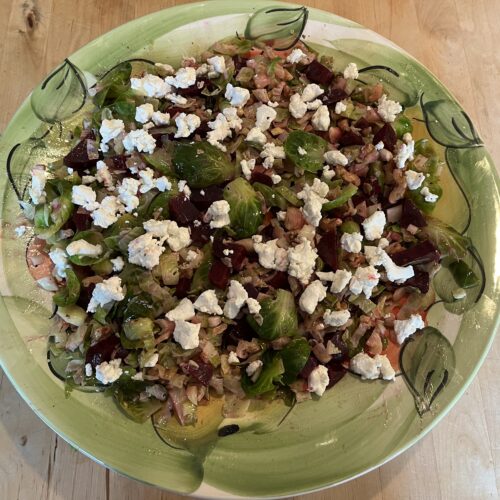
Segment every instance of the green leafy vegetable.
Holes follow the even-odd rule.
[[[268,393],[276,389],[276,384],[281,383],[284,367],[283,362],[279,354],[272,355],[268,353],[265,353],[262,360],[264,364],[261,373],[254,384],[246,372],[242,372],[241,385],[246,394],[252,397]]]
[[[171,163],[172,161],[171,154],[164,148],[156,148],[152,154],[144,155],[143,158],[146,163],[147,163],[160,173],[164,175],[173,175],[174,173]]]
[[[376,304],[362,295],[357,295],[359,296],[350,296],[348,300],[353,304],[360,308],[364,314],[369,314],[376,308]]]
[[[265,340],[273,340],[279,337],[296,335],[298,330],[298,323],[297,314],[294,297],[291,292],[282,289],[278,289],[275,298],[266,298],[260,302],[261,307],[260,314],[263,320],[260,326],[252,315],[247,316],[247,321],[257,334],[261,338]]]
[[[284,185],[280,185],[280,186],[273,187],[275,191],[287,201],[287,202],[295,207],[299,207],[303,205],[303,201],[299,199],[295,193],[288,187]]]
[[[263,216],[260,200],[252,186],[244,179],[239,177],[228,184],[224,189],[224,198],[230,205],[230,214],[231,227],[234,231],[237,238],[244,238],[256,234],[259,226],[262,222]]]
[[[448,264],[449,269],[452,274],[455,281],[459,287],[466,289],[475,287],[479,285],[480,281],[474,272],[465,261],[461,260],[457,260]]]
[[[99,90],[95,95],[93,99],[94,103],[97,107],[102,108],[110,105],[121,99],[123,100],[132,94],[130,86],[130,78],[132,70],[132,65],[128,62],[124,62],[106,74],[104,78],[98,83],[97,87]]]
[[[311,348],[305,338],[298,338],[293,340],[280,351],[280,353],[283,363],[285,372],[283,376],[283,383],[288,384],[292,383],[297,377],[300,372],[304,367],[310,355]]]
[[[209,277],[208,276],[213,262],[212,249],[210,244],[206,244],[202,249],[203,253],[203,259],[199,267],[195,271],[189,292],[189,294],[196,294],[201,292],[207,289],[210,285]]]
[[[410,119],[403,115],[399,115],[396,119],[393,125],[395,130],[398,137],[398,138],[402,138],[405,133],[410,133],[413,131],[413,127]]]
[[[471,242],[469,238],[460,234],[454,229],[442,221],[433,217],[426,217],[427,222],[427,226],[421,230],[438,249],[443,257],[448,256],[453,257],[458,260],[464,258],[467,254],[467,249],[471,246]]]
[[[66,268],[66,283],[65,287],[61,289],[53,295],[53,301],[56,305],[61,306],[68,306],[72,305],[76,303],[79,297],[80,293],[80,283],[75,273],[72,268]]]
[[[139,394],[145,391],[147,384],[143,382],[134,380],[127,378],[128,379],[118,381],[116,385],[113,389],[113,398],[122,411],[130,418],[137,423],[143,423],[161,408],[162,402],[154,398],[143,400],[139,400]]]
[[[186,180],[191,187],[198,188],[202,188],[221,183],[234,177],[235,172],[235,168],[226,154],[216,147],[204,141],[192,143],[176,143],[173,155],[173,164],[176,174],[181,178]]]
[[[430,214],[435,208],[437,202],[429,202],[425,201],[425,197],[419,192],[425,187],[427,187],[431,193],[437,195],[440,199],[442,195],[442,189],[438,182],[438,179],[434,176],[426,177],[420,189],[408,191],[407,195],[420,210],[426,214]]]
[[[254,189],[262,194],[266,203],[267,207],[277,207],[281,210],[286,210],[287,206],[287,202],[281,195],[277,193],[276,189],[261,183],[256,182],[252,185]]]
[[[324,154],[327,148],[327,142],[317,135],[299,130],[293,130],[288,136],[284,144],[284,149],[287,157],[297,168],[312,172],[316,172],[322,168],[324,164]],[[305,150],[306,154],[299,154],[299,148]]]
[[[129,319],[123,323],[122,327],[124,336],[121,334],[122,343],[125,348],[136,348],[154,349],[154,331],[155,325],[152,319],[145,317],[140,317],[133,319]]]
[[[322,205],[322,211],[325,212],[341,206],[345,204],[351,198],[357,193],[358,189],[354,184],[348,184],[345,188],[344,187],[338,197],[333,200],[326,203]]]
[[[160,266],[161,277],[164,285],[170,286],[177,285],[179,281],[180,274],[179,273],[179,257],[178,253],[169,252],[165,251],[160,257],[159,268]]]

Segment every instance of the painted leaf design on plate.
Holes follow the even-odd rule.
[[[446,385],[450,382],[454,374],[455,368],[455,356],[452,345],[436,328],[427,327],[418,334],[408,340],[403,346],[400,353],[400,365],[404,379],[414,397],[416,408],[420,416],[431,410],[432,404]]]
[[[31,106],[34,113],[40,120],[49,123],[55,123],[60,122],[70,117],[77,112],[84,106],[87,95],[87,89],[84,76],[80,69],[76,66],[67,58],[61,65],[48,76],[40,86],[35,89],[31,96]]]
[[[277,50],[287,50],[297,43],[305,27],[308,17],[308,9],[304,7],[294,8],[271,8],[267,7],[259,10],[251,16],[247,24],[244,35],[248,39],[261,41],[272,40],[276,41],[274,47]]]

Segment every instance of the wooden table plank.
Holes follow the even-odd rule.
[[[500,158],[500,140],[496,131],[500,112],[500,100],[496,98],[500,71],[500,53],[496,48],[500,2],[496,0],[376,0],[307,0],[294,2],[329,10],[365,25],[389,38],[413,55],[434,72],[462,103],[473,119],[494,158]],[[379,500],[406,498],[427,500],[444,499],[498,498],[500,480],[500,339],[498,338],[478,377],[447,418],[429,435],[402,456],[362,477],[333,489],[295,498],[302,500],[370,499]],[[19,105],[31,89],[66,56],[97,36],[127,21],[157,10],[189,1],[159,0],[140,2],[133,0],[87,0],[81,3],[64,0],[3,0],[0,4],[0,75],[4,84],[0,102],[0,131],[4,128]],[[31,411],[15,392],[7,378],[0,371],[0,499],[17,500],[48,499],[53,500],[177,500],[181,497],[146,486],[108,471],[86,458],[52,433]]]

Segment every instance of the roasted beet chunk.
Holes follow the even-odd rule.
[[[267,284],[272,287],[276,289],[290,289],[287,272],[277,271],[266,280]]]
[[[417,227],[425,227],[427,224],[425,217],[422,213],[411,200],[405,198],[403,201],[402,212],[400,223],[402,227],[408,227],[410,224]]]
[[[317,367],[319,363],[318,362],[316,358],[312,355],[311,355],[302,369],[299,375],[301,377],[305,379],[307,379],[312,371]]]
[[[250,283],[248,283],[243,285],[248,294],[249,298],[257,299],[259,292],[257,288],[252,284]]]
[[[329,105],[333,105],[347,98],[348,94],[342,89],[338,88],[330,88],[327,93],[323,94],[320,98],[324,104]]]
[[[199,383],[207,387],[213,374],[213,368],[211,364],[206,363],[198,358],[197,359],[184,364],[181,369],[188,375],[195,379]]]
[[[335,363],[329,363],[327,367],[328,371],[329,381],[327,388],[331,388],[336,384],[343,378],[347,371],[341,364]]]
[[[181,225],[185,225],[196,220],[201,220],[202,216],[201,212],[197,209],[193,203],[183,194],[182,194],[169,200],[169,206],[170,214],[171,218],[177,222]]]
[[[219,200],[223,200],[223,188],[216,186],[211,186],[201,189],[192,189],[190,200],[198,209],[203,211],[207,210],[212,203]]]
[[[111,169],[118,170],[127,170],[127,166],[126,162],[127,158],[125,155],[117,155],[110,158],[112,161]]]
[[[93,368],[102,363],[106,361],[110,361],[114,352],[119,346],[119,340],[113,333],[111,335],[93,345],[89,347],[86,353],[85,362],[91,364]]]
[[[364,141],[362,136],[359,134],[351,130],[346,130],[342,135],[339,140],[339,142],[341,146],[364,145]]]
[[[397,141],[397,136],[395,131],[393,127],[389,123],[385,123],[380,130],[375,133],[372,143],[375,145],[379,143],[379,142],[383,142],[384,148],[388,150],[393,151]]]
[[[440,254],[436,247],[428,240],[426,240],[408,249],[402,251],[391,255],[392,260],[398,265],[401,266],[420,264],[431,262],[439,262],[440,258]]]
[[[243,267],[244,262],[247,255],[246,249],[242,246],[237,244],[231,243],[225,243],[219,238],[214,240],[213,246],[212,248],[214,256],[220,259],[225,263],[229,265],[236,271],[240,271]]]
[[[218,288],[223,289],[227,287],[229,280],[231,272],[229,268],[223,264],[219,259],[215,259],[209,272],[209,278],[210,282]]]
[[[430,280],[429,278],[429,274],[423,271],[415,270],[415,275],[411,278],[404,282],[404,286],[410,286],[414,287],[418,289],[423,293],[427,293],[429,289],[429,284]]]
[[[257,165],[253,170],[251,176],[251,182],[258,182],[262,184],[264,184],[268,186],[272,186],[273,184],[270,174],[266,173],[268,172],[263,166]]]
[[[100,156],[97,150],[95,141],[96,139],[94,132],[90,131],[85,138],[78,142],[74,148],[64,157],[63,161],[66,166],[78,170],[84,170],[95,166]]]
[[[90,228],[92,222],[90,213],[84,209],[80,207],[73,213],[71,219],[76,229],[80,231],[86,230]]]
[[[222,339],[222,348],[225,349],[228,345],[232,345],[237,346],[240,340],[251,341],[255,334],[253,330],[244,318],[243,319],[237,320],[235,324],[229,325],[223,334]]]
[[[186,276],[181,276],[176,286],[175,292],[175,296],[179,299],[185,298],[186,297],[191,286],[191,279]]]
[[[338,267],[338,245],[336,231],[332,230],[324,234],[321,239],[317,246],[317,250],[320,257],[325,263],[329,265],[332,270],[336,271]]]
[[[325,66],[316,60],[313,60],[307,67],[305,73],[307,77],[311,82],[323,85],[329,85],[332,80],[334,76],[333,72]]]
[[[188,224],[190,228],[190,234],[193,245],[200,247],[206,244],[210,240],[210,236],[212,231],[208,224],[201,223],[194,221],[192,223]]]

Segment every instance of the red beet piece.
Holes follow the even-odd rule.
[[[214,240],[212,249],[214,256],[222,260],[227,263],[227,260],[229,260],[232,268],[236,271],[240,271],[243,267],[244,262],[247,255],[246,249],[242,246],[237,244],[231,243],[225,243],[219,238]]]
[[[305,379],[307,379],[312,371],[317,367],[319,363],[318,362],[314,355],[310,355],[310,356],[307,361],[303,368],[299,374],[299,376]]]
[[[402,208],[402,213],[400,221],[401,226],[406,228],[410,224],[417,227],[425,227],[427,224],[425,217],[423,214],[411,200],[404,198]]]
[[[342,89],[338,88],[330,88],[327,93],[324,94],[321,98],[323,103],[327,105],[333,105],[347,98],[348,94]]]
[[[186,297],[191,286],[191,279],[186,276],[181,276],[176,286],[175,292],[175,296],[179,299],[185,298]]]
[[[320,257],[325,263],[329,265],[332,270],[336,271],[338,267],[338,243],[335,229],[324,234],[321,239],[317,246],[317,250]]]
[[[327,367],[328,371],[329,381],[327,388],[331,388],[336,384],[343,378],[347,371],[341,364],[334,363],[330,363]]]
[[[334,75],[332,71],[322,64],[316,60],[313,60],[307,67],[305,73],[307,77],[311,82],[323,85],[329,85],[333,79]]]
[[[231,270],[226,266],[218,259],[215,259],[209,272],[209,279],[212,284],[218,288],[223,289],[227,287],[231,273]]]
[[[202,223],[196,225],[193,223],[187,224],[190,228],[190,234],[193,245],[200,247],[204,245],[210,241],[210,237],[212,230],[208,224]]]
[[[385,149],[393,151],[397,141],[397,136],[395,131],[393,127],[389,123],[385,123],[375,134],[372,143],[375,145],[382,141],[384,144]]]
[[[202,214],[188,198],[183,194],[174,197],[169,200],[169,205],[170,217],[181,225],[185,225],[195,220],[199,220],[202,218]]]
[[[250,341],[256,336],[253,330],[244,318],[243,319],[237,320],[235,324],[229,325],[222,337],[222,348],[225,349],[229,345],[238,345],[239,340],[243,340]]]
[[[182,96],[187,97],[199,96],[209,81],[208,79],[198,79],[195,84],[191,86],[184,89],[180,88],[176,90],[177,93]]]
[[[71,219],[74,224],[75,228],[79,231],[86,230],[90,228],[92,222],[90,213],[80,207],[78,210],[73,213]]]
[[[399,266],[402,266],[420,264],[431,262],[439,262],[440,258],[440,254],[436,247],[428,240],[422,242],[417,244],[412,247],[397,253],[391,255],[392,260]]]
[[[429,289],[430,280],[429,278],[429,274],[423,271],[415,270],[415,275],[411,278],[404,282],[404,286],[410,286],[414,287],[418,289],[423,293],[427,293]]]
[[[342,135],[339,140],[339,142],[341,146],[364,145],[364,141],[362,136],[359,134],[351,130],[346,130]]]
[[[112,357],[113,352],[118,348],[119,344],[119,339],[113,334],[104,339],[89,347],[86,353],[85,358],[85,362],[91,364],[93,368],[105,361],[110,361]]]
[[[288,276],[286,272],[278,271],[276,271],[270,278],[266,280],[267,284],[272,287],[276,289],[288,289],[290,288],[288,278]]]
[[[188,363],[184,364],[182,368],[184,372],[193,378],[199,383],[207,387],[213,374],[213,369],[212,365],[204,362],[198,358],[194,362],[198,365],[196,366],[192,363]]]
[[[257,299],[259,291],[258,290],[253,284],[249,283],[243,285],[249,296],[249,298]]]
[[[218,186],[211,186],[201,189],[192,189],[190,200],[198,209],[203,211],[207,210],[212,203],[223,199],[223,189]]]
[[[64,157],[63,161],[66,166],[78,170],[84,170],[95,166],[99,158],[89,158],[88,148],[89,142],[95,142],[96,137],[93,131],[90,131],[83,139],[79,141],[71,151]],[[98,154],[100,158],[102,155]]]
[[[111,169],[118,170],[123,170],[127,171],[127,167],[126,162],[127,157],[124,155],[117,155],[110,158],[112,161]]]

